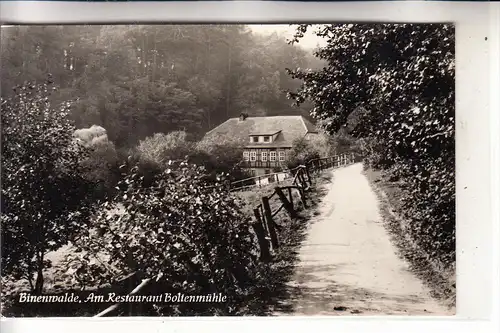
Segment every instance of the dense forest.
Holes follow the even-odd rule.
[[[12,94],[11,88],[29,80],[43,83],[48,72],[58,89],[52,96],[55,102],[72,102],[71,116],[79,129],[99,124],[107,130],[109,138],[118,147],[133,147],[141,140],[156,133],[183,130],[197,139],[207,131],[229,118],[245,112],[252,116],[301,114],[308,116],[309,105],[294,108],[284,92],[299,88],[301,81],[292,79],[286,72],[286,68],[320,68],[323,62],[299,46],[288,44],[286,38],[277,34],[265,35],[253,33],[247,25],[172,25],[134,26],[21,26],[2,28],[1,42],[2,80],[2,98]]]

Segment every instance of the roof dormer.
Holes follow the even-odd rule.
[[[277,136],[281,131],[279,131],[275,133],[253,133],[249,135],[250,141],[250,143],[257,144],[264,144],[271,143],[275,141]]]

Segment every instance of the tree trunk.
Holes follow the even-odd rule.
[[[206,61],[207,69],[207,81],[210,82],[211,76],[211,41],[209,36],[208,34],[207,45],[207,57]],[[207,111],[208,130],[209,129],[210,131],[212,129],[211,120],[211,112],[213,108],[211,104],[213,103],[209,103],[209,107]]]
[[[41,294],[43,290],[44,279],[43,276],[43,263],[44,257],[43,253],[38,253],[37,258],[37,274],[34,293],[37,294]]]
[[[231,45],[232,44],[228,43],[228,63],[227,82],[226,101],[226,115],[228,119],[230,116],[230,100],[231,80],[231,74],[232,50]]]
[[[32,257],[30,257],[28,258],[27,271],[27,277],[30,287],[30,289],[33,293],[35,289],[35,288],[33,284],[33,275],[31,261]]]

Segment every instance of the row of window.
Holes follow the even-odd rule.
[[[259,141],[259,137],[257,136],[252,136],[251,138],[251,142],[256,143],[260,142]],[[263,142],[271,142],[271,140],[270,136],[263,136],[262,138]]]
[[[260,153],[260,159],[263,163],[268,161],[268,154],[269,156],[269,161],[273,162],[276,161],[277,156],[276,151],[270,151],[269,154],[265,151],[264,151]],[[257,161],[257,152],[255,151],[250,151],[252,152],[244,151],[243,156],[245,161]],[[279,156],[279,161],[285,161],[285,152],[283,151],[279,151],[278,158]]]

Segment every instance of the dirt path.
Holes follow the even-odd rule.
[[[333,181],[319,209],[321,213],[315,219],[308,231],[308,235],[299,252],[300,261],[290,287],[292,294],[290,302],[294,310],[293,315],[350,315],[354,314],[373,315],[453,315],[446,307],[442,306],[430,297],[427,288],[408,269],[408,264],[398,257],[381,220],[377,199],[362,171],[362,164],[356,164],[351,166],[335,170]]]

